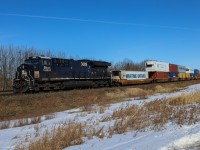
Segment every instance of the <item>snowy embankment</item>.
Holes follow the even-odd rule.
[[[185,125],[181,127],[175,124],[171,123],[166,124],[164,130],[155,132],[156,131],[137,132],[133,131],[127,132],[124,134],[116,134],[109,138],[105,138],[101,139],[93,136],[93,139],[86,139],[84,144],[65,148],[71,150],[82,149],[84,150],[89,149],[100,150],[104,149],[105,150],[129,149],[140,150],[145,149],[153,150],[157,149],[166,150],[186,148],[196,145],[200,144],[200,127],[200,123],[193,125]],[[49,120],[45,120],[40,123],[33,125],[29,125],[20,127],[16,127],[0,130],[0,149],[12,149],[21,142],[27,141],[31,138],[39,138],[46,129],[51,129],[56,126],[57,126],[63,122],[70,121],[82,122],[86,122],[88,126],[100,127],[104,126],[106,128],[113,124],[112,120],[105,122],[101,122],[102,118],[104,118],[111,115],[114,111],[119,109],[128,105],[142,105],[149,102],[156,100],[163,100],[167,98],[198,92],[200,91],[200,84],[196,84],[188,87],[183,90],[173,93],[158,94],[151,96],[144,100],[139,100],[136,98],[129,99],[126,101],[110,105],[102,112],[96,111],[89,112],[81,112],[81,108],[77,109],[68,110],[63,112],[59,112],[55,113],[55,118]],[[13,123],[18,120],[12,120],[11,125],[13,121]],[[97,111],[99,107],[95,106]]]

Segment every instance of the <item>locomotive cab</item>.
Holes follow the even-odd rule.
[[[43,73],[43,71],[48,71],[52,69],[50,69],[51,63],[51,58],[47,57],[37,56],[33,56],[35,57],[30,57],[24,61],[24,63],[20,65],[17,69],[15,76],[15,78],[13,82],[13,91],[16,93],[23,93],[36,90],[35,89],[35,83],[40,80],[41,73]]]

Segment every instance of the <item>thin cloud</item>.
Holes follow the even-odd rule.
[[[3,34],[5,35],[0,35],[0,40],[5,40],[11,38],[15,38],[17,36],[13,34]]]
[[[158,28],[170,29],[177,30],[181,30],[196,31],[200,31],[200,29],[195,29],[186,27],[170,26],[155,25],[145,24],[132,23],[124,22],[105,21],[101,20],[92,20],[88,19],[72,18],[60,17],[44,16],[32,15],[18,14],[2,13],[0,13],[1,16],[6,16],[23,17],[33,18],[46,19],[58,20],[73,21],[86,22],[97,23],[108,24],[121,25],[136,26],[141,27]]]

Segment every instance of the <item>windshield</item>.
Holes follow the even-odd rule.
[[[152,64],[150,65],[146,64],[146,67],[152,67],[153,65]]]

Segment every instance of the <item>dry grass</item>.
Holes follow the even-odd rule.
[[[79,107],[83,107],[83,111],[91,110],[91,105],[98,104],[99,106],[113,103],[121,101],[126,98],[138,97],[144,99],[153,94],[160,92],[172,92],[189,85],[197,83],[200,83],[200,80],[194,80],[196,81],[175,82],[171,83],[153,84],[142,85],[138,87],[131,87],[109,88],[92,89],[78,90],[65,91],[57,92],[42,93],[34,94],[27,94],[7,96],[0,96],[0,121],[4,121],[14,119],[18,119],[23,118],[40,116],[56,112]]]
[[[148,103],[141,107],[133,105],[134,106],[129,106],[125,108],[122,108],[114,112],[110,118],[103,118],[103,121],[108,120],[116,120],[115,126],[113,127],[117,129],[117,133],[121,133],[125,132],[129,129],[132,129],[138,131],[142,131],[146,129],[161,130],[163,129],[165,124],[169,122],[173,122],[181,126],[185,124],[189,125],[194,124],[199,121],[200,121],[200,92],[198,92],[198,93],[180,96],[178,97],[172,98],[165,100],[158,100]]]
[[[120,99],[134,97],[144,97],[148,95],[154,93],[150,90],[145,90],[141,88],[126,88],[122,89],[115,89],[114,91],[106,92],[106,97],[111,98]]]
[[[9,128],[10,126],[10,121],[4,121],[6,122],[1,122],[0,125],[0,130]]]
[[[68,147],[74,145],[82,144],[84,141],[82,137],[84,137],[85,136],[84,125],[77,123],[68,122],[66,123],[65,123],[56,128],[54,128],[50,131],[46,130],[43,136],[37,140],[32,140],[28,146],[21,144],[23,145],[17,145],[15,148],[15,150],[27,150],[25,149],[32,150],[60,150],[66,147]]]
[[[106,110],[106,106],[100,106],[99,109],[99,113],[101,114],[105,112]]]
[[[36,133],[35,136],[30,139],[25,139],[25,141],[19,144],[15,147],[15,150],[41,150],[62,150],[62,149],[70,146],[77,145],[84,143],[84,139],[86,138],[91,139],[94,137],[102,138],[106,136],[106,134],[104,130],[103,132],[104,127],[86,126],[86,123],[68,122],[62,122],[59,126],[55,127],[50,130],[46,130],[43,135],[40,135],[39,131],[41,127],[37,125],[37,126],[34,127]],[[35,137],[39,137],[36,140]],[[27,142],[29,143],[27,146]]]
[[[13,124],[11,124],[11,121],[8,121],[0,122],[0,130],[3,129],[5,129],[13,127],[19,127],[28,125],[37,124],[43,121],[48,120],[55,118],[55,115],[53,114],[49,114],[51,115],[45,115],[43,120],[42,117],[39,116],[39,117],[28,118],[20,119],[16,121],[15,120]]]
[[[172,98],[167,101],[169,101],[169,105],[175,105],[173,106],[192,104],[200,104],[200,93],[198,92],[195,93],[182,95],[182,96],[176,98]]]
[[[153,101],[142,106],[128,105],[116,111],[109,117],[104,117],[103,121],[108,121],[113,120],[115,121],[114,125],[110,126],[104,130],[105,126],[98,127],[91,125],[88,126],[87,123],[71,123],[73,122],[64,123],[58,127],[53,129],[50,131],[47,130],[43,136],[39,139],[35,141],[34,139],[30,140],[30,145],[26,146],[17,146],[15,150],[22,150],[27,149],[32,150],[36,149],[41,150],[60,150],[64,148],[69,146],[81,144],[84,142],[84,138],[90,139],[94,137],[104,138],[105,136],[110,138],[115,134],[122,134],[130,130],[139,131],[153,130],[158,131],[164,129],[166,123],[171,122],[181,126],[185,124],[190,125],[200,121],[200,107],[199,102],[200,92],[194,94],[184,95],[177,97],[167,99],[157,100]]]

